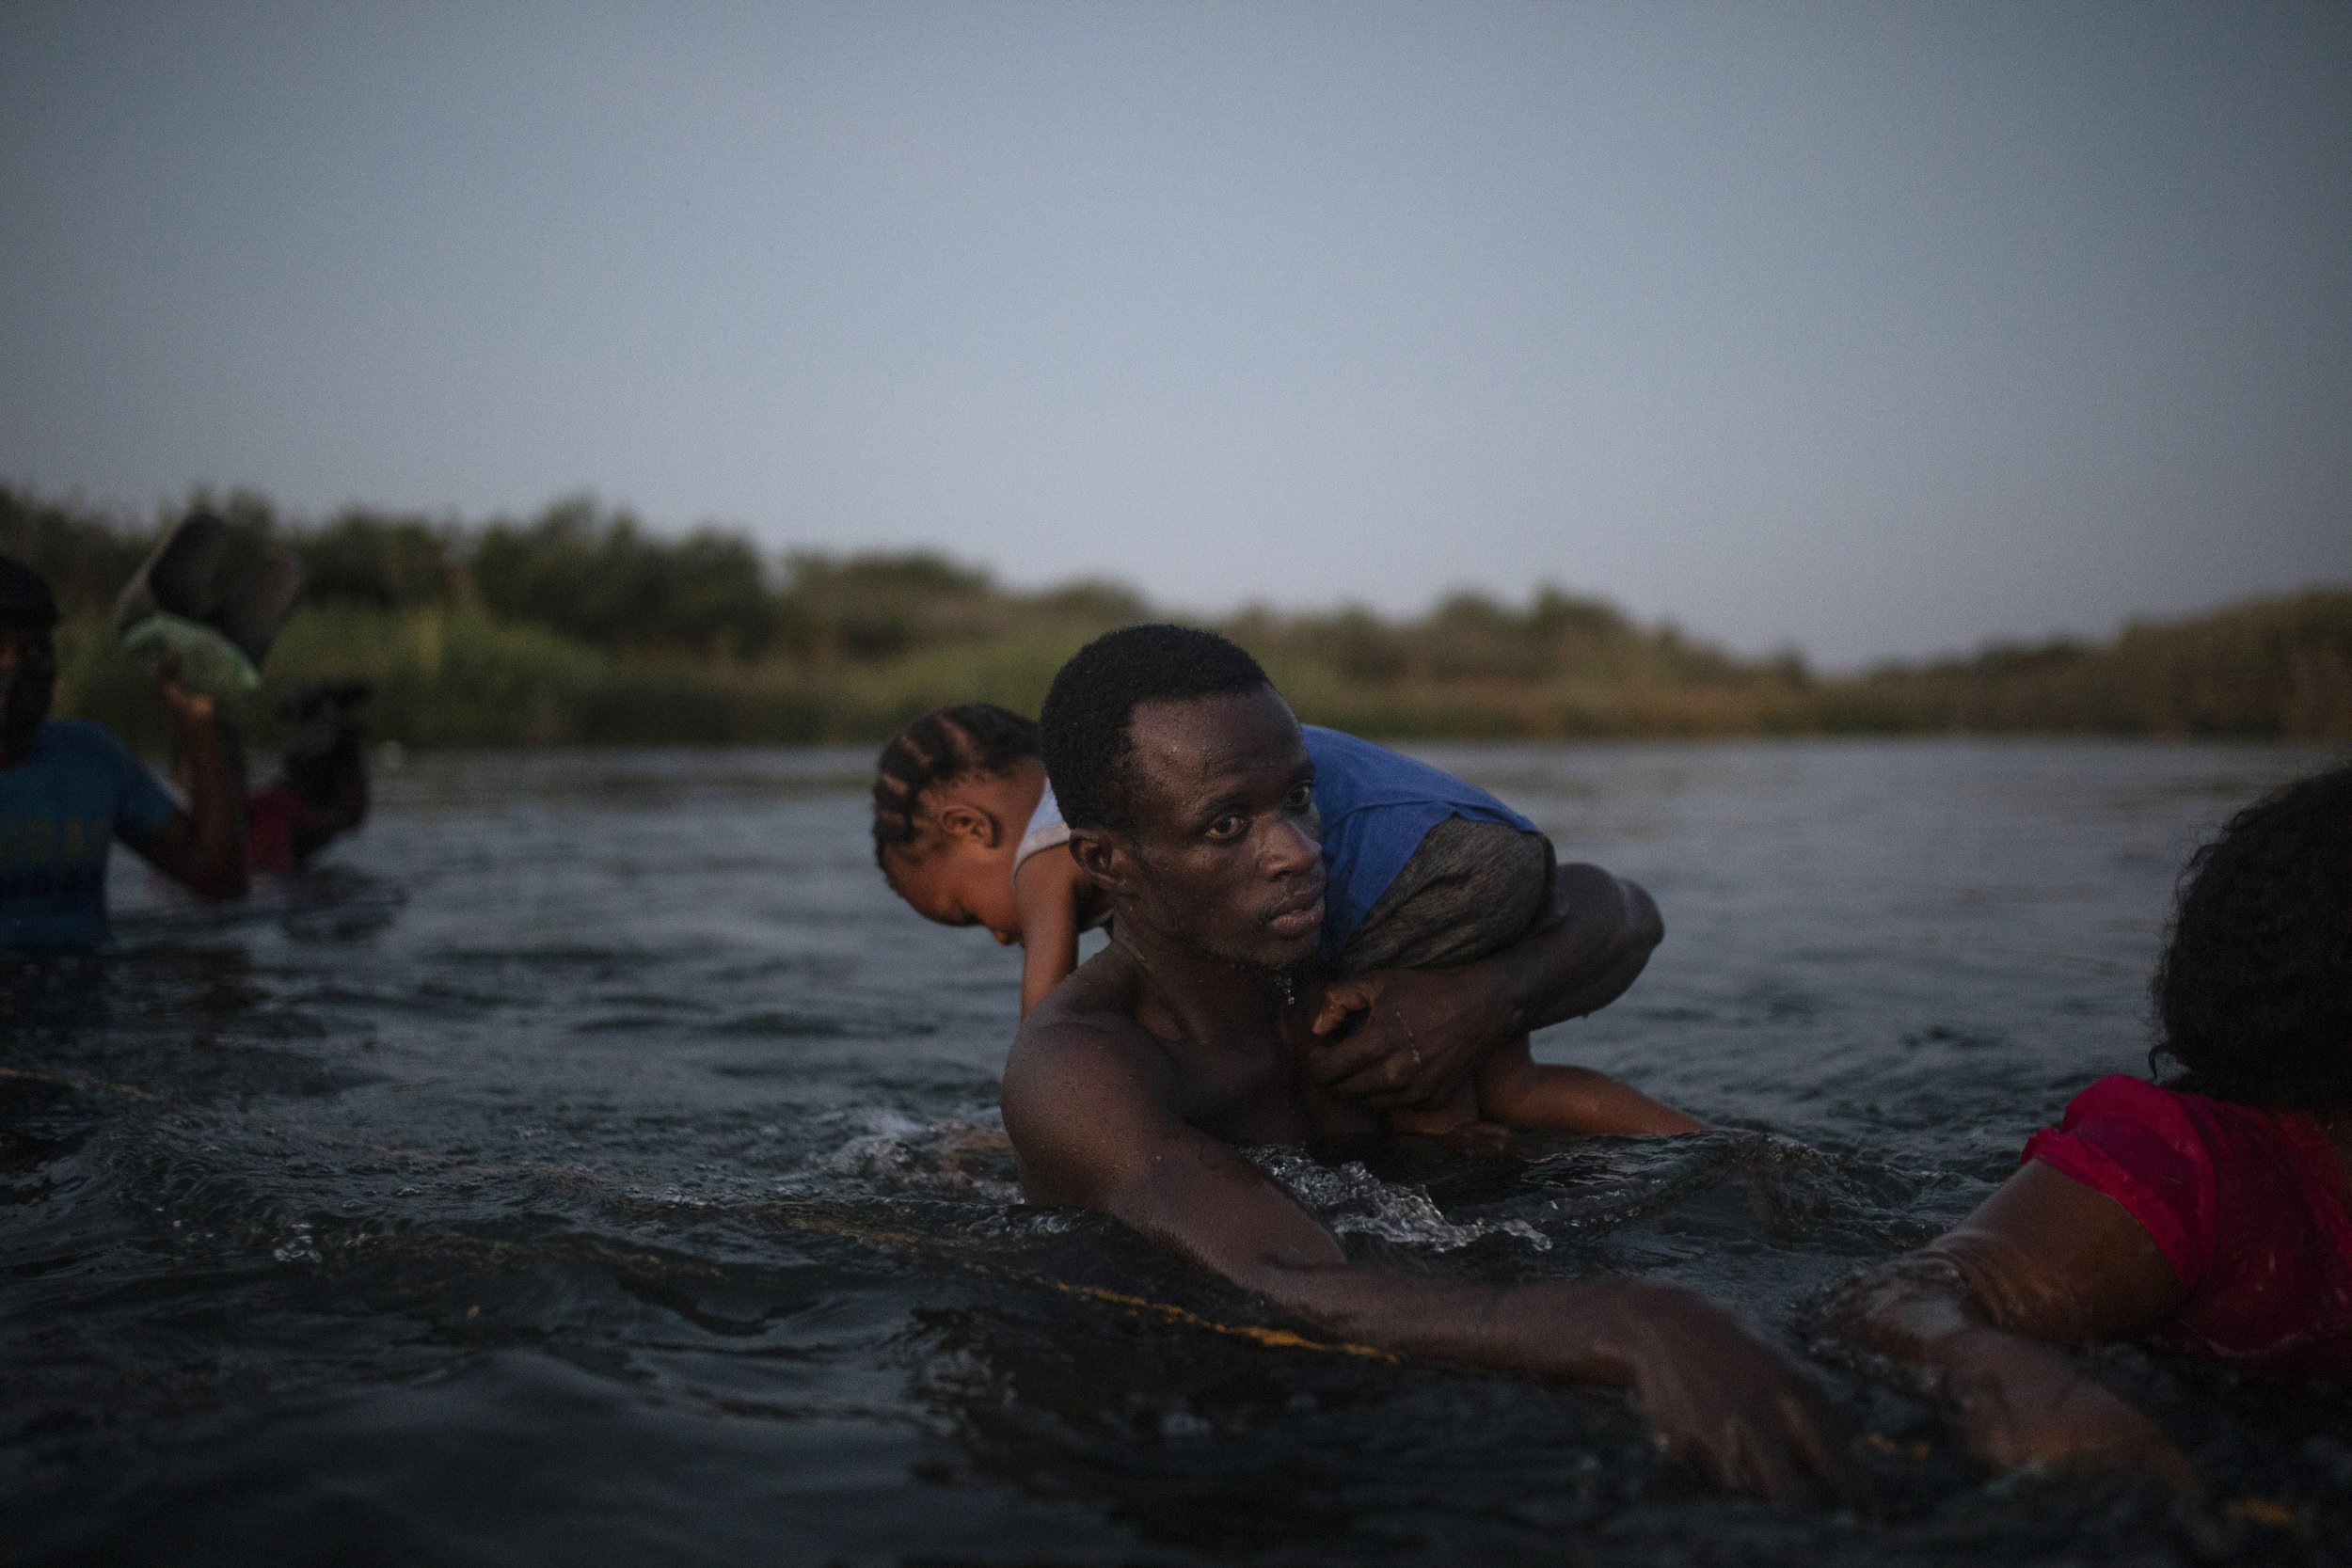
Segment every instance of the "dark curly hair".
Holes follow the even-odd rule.
[[[1130,835],[1134,833],[1131,717],[1140,703],[1250,693],[1271,685],[1258,662],[1238,645],[1213,632],[1164,624],[1141,624],[1108,633],[1087,644],[1057,673],[1040,717],[1045,763],[1064,819],[1072,828],[1099,827]]]
[[[1040,726],[1030,719],[993,704],[977,703],[941,707],[914,720],[885,745],[878,757],[872,829],[877,863],[886,871],[892,850],[920,859],[920,801],[927,789],[973,774],[994,775],[1008,772],[1023,760],[1040,755]]]
[[[58,621],[56,602],[47,580],[38,572],[8,555],[0,554],[0,626],[11,629],[48,630]]]
[[[2173,1086],[2249,1104],[2324,1110],[2352,1105],[2352,767],[2341,767],[2288,786],[2242,811],[2190,860],[2153,987],[2159,1040],[2150,1058],[2169,1057],[2186,1070]]]

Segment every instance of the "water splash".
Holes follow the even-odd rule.
[[[321,1261],[323,1256],[310,1224],[295,1224],[287,1239],[274,1248],[272,1254],[275,1260],[282,1263]]]
[[[1358,1161],[1332,1167],[1319,1163],[1295,1148],[1256,1147],[1243,1152],[1298,1202],[1337,1233],[1367,1235],[1389,1242],[1438,1251],[1454,1251],[1491,1235],[1511,1235],[1539,1251],[1550,1248],[1550,1239],[1523,1220],[1481,1220],[1460,1225],[1448,1220],[1423,1189],[1384,1181]]]
[[[803,1170],[776,1183],[774,1190],[798,1194],[837,1191],[843,1179],[864,1184],[877,1194],[958,1198],[1000,1207],[1019,1204],[1023,1196],[1011,1171],[1010,1146],[1000,1126],[960,1118],[925,1121],[891,1108],[870,1107],[839,1115],[847,1139],[813,1159]]]

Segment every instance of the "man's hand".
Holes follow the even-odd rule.
[[[1824,1493],[1834,1501],[1851,1502],[1861,1491],[1845,1457],[1846,1433],[1817,1383],[1774,1348],[1747,1332],[1728,1314],[1695,1296],[1673,1288],[1630,1286],[1644,1293],[1641,1320],[1619,1354],[1661,1450],[1695,1465],[1723,1487],[1788,1503]]]
[[[1114,1008],[1132,1007],[1136,976],[1117,948],[1076,972],[1025,1020],[1004,1073],[1004,1121],[1032,1199],[1096,1209],[1334,1338],[1471,1369],[1631,1388],[1668,1451],[1686,1457],[1729,1488],[1802,1497],[1809,1474],[1835,1496],[1851,1493],[1839,1428],[1811,1379],[1723,1312],[1679,1288],[1619,1279],[1555,1280],[1500,1291],[1488,1284],[1380,1270],[1349,1261],[1334,1236],[1231,1145],[1181,1120],[1182,1084],[1163,1045]]]
[[[1509,1010],[1491,970],[1472,965],[1452,970],[1378,971],[1329,982],[1310,1028],[1315,1039],[1305,1056],[1308,1075],[1334,1092],[1375,1109],[1417,1108],[1443,1103],[1455,1093],[1486,1051],[1509,1036]]]

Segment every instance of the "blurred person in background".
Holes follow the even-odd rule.
[[[283,751],[280,781],[246,796],[248,861],[254,871],[283,874],[300,870],[321,848],[365,821],[371,802],[360,706],[371,693],[366,681],[321,682],[302,689],[285,705],[285,715],[294,726]]]
[[[308,575],[292,550],[265,541],[238,551],[228,521],[199,507],[168,530],[118,594],[114,618],[125,650],[135,659],[177,660],[185,683],[230,701],[259,690],[269,651],[301,596]],[[226,711],[215,712],[215,739],[243,807],[242,836],[252,870],[281,874],[295,871],[328,842],[365,819],[368,791],[358,708],[370,693],[366,682],[342,681],[307,685],[284,705],[291,726],[279,782],[248,794],[243,738]],[[190,753],[176,748],[172,772],[183,790],[194,791]]]
[[[186,765],[188,803],[181,807],[119,738],[93,721],[50,718],[56,669],[54,637],[58,610],[46,580],[18,562],[0,555],[0,944],[14,946],[90,946],[109,941],[104,876],[111,844],[118,837],[161,871],[205,898],[240,897],[249,887],[238,790],[216,727],[214,699],[181,683],[177,659],[163,659],[156,681]]]

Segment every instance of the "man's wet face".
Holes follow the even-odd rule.
[[[1311,795],[1313,771],[1298,725],[1285,704],[1270,688],[1253,693],[1140,705],[1130,721],[1136,785],[1134,811],[1136,833],[1129,847],[1139,876],[1128,917],[1141,919],[1194,947],[1232,960],[1277,971],[1295,968],[1317,953],[1325,887],[1319,824]]]

